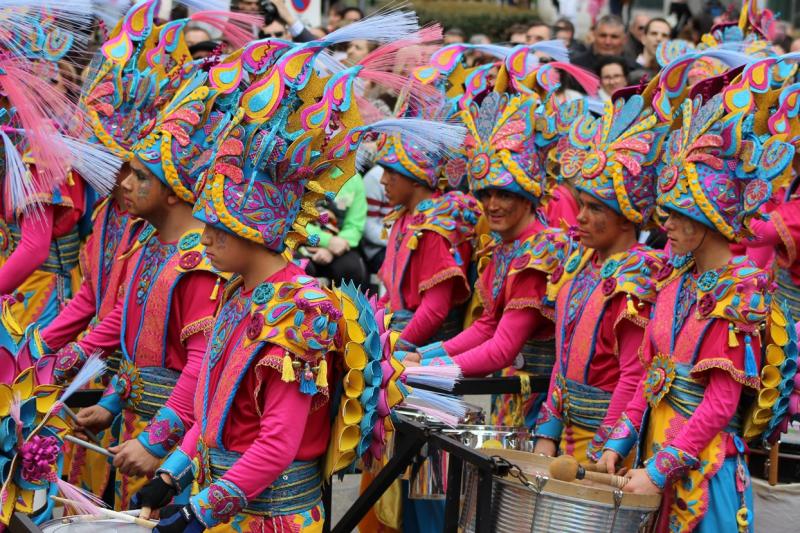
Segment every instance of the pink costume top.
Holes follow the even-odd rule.
[[[5,202],[0,202],[0,286],[0,294],[17,294],[19,300],[27,300],[12,307],[12,313],[23,328],[32,323],[46,324],[53,320],[77,287],[79,280],[78,257],[80,246],[77,223],[83,213],[85,205],[83,181],[70,173],[69,179],[51,193],[39,197],[40,205],[35,215],[28,216],[15,213],[5,212]],[[30,167],[31,172],[35,173],[35,167]]]
[[[379,274],[388,291],[382,300],[393,313],[391,328],[402,331],[401,339],[411,345],[423,344],[436,334],[441,338],[451,338],[460,328],[461,318],[454,316],[444,324],[448,314],[469,298],[470,292],[467,271],[472,252],[472,240],[480,209],[474,199],[459,192],[452,192],[422,201],[412,213],[401,210],[387,217],[387,221],[394,221],[389,237],[385,259]]]
[[[122,209],[110,196],[102,201],[95,210],[92,233],[88,239],[81,255],[81,268],[84,275],[83,281],[79,290],[67,306],[51,324],[41,331],[42,339],[50,351],[57,351],[67,343],[73,340],[92,323],[96,324],[103,320],[114,308],[123,292],[127,266],[131,256],[126,254],[144,223],[132,223],[130,215]]]
[[[540,411],[535,436],[561,442],[564,428],[573,426],[586,431],[586,439],[593,434],[586,450],[589,457],[597,461],[602,451],[602,447],[611,429],[632,397],[645,370],[638,358],[645,328],[650,315],[650,307],[656,297],[654,275],[664,266],[664,254],[636,244],[632,249],[609,257],[601,265],[594,250],[583,248],[577,250],[566,263],[566,267],[557,267],[548,286],[548,297],[556,300],[556,359],[547,398]]]
[[[547,277],[566,257],[572,244],[568,236],[562,231],[547,227],[538,219],[532,223],[512,242],[493,242],[487,251],[492,255],[482,257],[479,264],[480,275],[476,288],[484,309],[480,318],[460,334],[444,343],[436,343],[420,349],[424,365],[451,361],[459,365],[466,376],[482,376],[511,366],[534,374],[550,376],[554,353],[520,353],[526,343],[532,341],[552,341],[554,334],[551,309],[545,304]]]
[[[575,196],[567,185],[561,184],[554,188],[550,194],[551,197],[544,207],[544,214],[549,226],[559,228],[564,226],[571,227],[577,225],[577,216],[579,211],[579,207]]]
[[[127,409],[150,420],[148,427],[137,439],[156,457],[164,457],[179,441],[193,421],[192,407],[198,374],[217,302],[220,279],[204,255],[204,248],[200,243],[201,231],[195,229],[184,233],[177,243],[161,243],[152,226],[147,225],[140,233],[132,249],[138,256],[131,266],[131,276],[124,299],[91,332],[78,342],[69,344],[57,355],[56,374],[67,376],[74,373],[88,354],[96,350],[109,351],[121,347],[124,359],[99,404],[116,415]]]
[[[709,480],[717,473],[726,457],[734,457],[746,450],[741,438],[741,419],[736,415],[743,387],[760,388],[758,361],[754,354],[760,351],[759,326],[766,317],[769,297],[766,293],[769,277],[743,256],[734,257],[726,267],[697,276],[694,272],[694,261],[686,256],[676,256],[657,276],[659,283],[654,315],[648,326],[642,356],[647,371],[634,396],[615,426],[604,447],[626,456],[639,437],[645,412],[649,410],[647,431],[642,435],[645,467],[652,481],[661,488],[671,485],[672,489],[665,492],[663,503],[670,511],[662,513],[662,530],[668,520],[675,531],[689,531],[701,520],[707,509]],[[688,482],[672,483],[687,476]]]
[[[238,280],[231,283],[214,327],[214,333],[202,365],[195,403],[195,421],[179,449],[168,458],[160,471],[169,473],[182,488],[191,480],[191,460],[199,461],[201,468],[194,478],[204,490],[190,500],[196,515],[207,527],[227,521],[240,512],[281,515],[315,502],[305,502],[307,490],[297,488],[309,484],[318,487],[321,480],[319,460],[326,452],[331,426],[327,383],[306,390],[303,378],[289,382],[282,375],[283,359],[291,354],[305,357],[317,351],[323,357],[331,340],[329,328],[322,328],[316,340],[312,335],[289,336],[287,331],[298,324],[309,326],[328,314],[318,307],[294,305],[304,299],[319,305],[324,291],[296,265],[288,264],[253,290],[245,291]],[[218,489],[231,496],[225,500],[232,506],[226,510],[216,499]],[[299,375],[309,371],[308,365],[294,367]],[[293,488],[292,499],[277,497]]]

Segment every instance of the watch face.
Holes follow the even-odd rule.
[[[524,367],[525,363],[525,361],[524,357],[521,353],[516,356],[513,365],[515,369],[520,370]]]

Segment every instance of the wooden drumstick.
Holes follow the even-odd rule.
[[[550,475],[555,479],[567,482],[584,479],[610,485],[618,489],[622,489],[628,482],[627,478],[621,476],[601,472],[589,471],[573,457],[568,455],[562,455],[553,460],[549,467]]]
[[[107,517],[121,520],[138,525],[145,528],[153,529],[159,524],[155,521],[147,520],[124,513],[115,511],[101,507],[97,507],[97,512]],[[81,505],[73,500],[55,496],[51,496],[52,499],[57,502],[74,507]]]

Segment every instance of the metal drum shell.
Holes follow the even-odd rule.
[[[530,430],[523,427],[512,427],[477,425],[460,425],[453,428],[440,428],[441,433],[454,439],[469,447],[479,449],[490,441],[505,448],[519,450],[532,450],[533,442]],[[440,450],[425,460],[416,479],[410,479],[409,497],[413,499],[444,499],[446,495],[446,488],[449,460],[449,453]],[[502,448],[491,447],[492,450],[498,450]]]
[[[493,476],[491,516],[492,531],[500,533],[548,533],[558,531],[578,531],[589,533],[646,533],[652,530],[660,503],[660,496],[647,496],[622,493],[612,488],[586,482],[562,482],[548,477],[548,465],[552,458],[509,450],[492,450],[486,454],[501,456],[522,470],[531,484],[527,487],[515,478]],[[466,464],[460,528],[467,532],[473,532],[476,505],[478,473],[476,469]]]

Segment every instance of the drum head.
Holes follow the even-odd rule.
[[[70,516],[59,519],[49,521],[43,524],[41,528],[44,533],[138,533],[150,532],[153,530],[121,520],[113,519],[102,519],[91,516]]]

